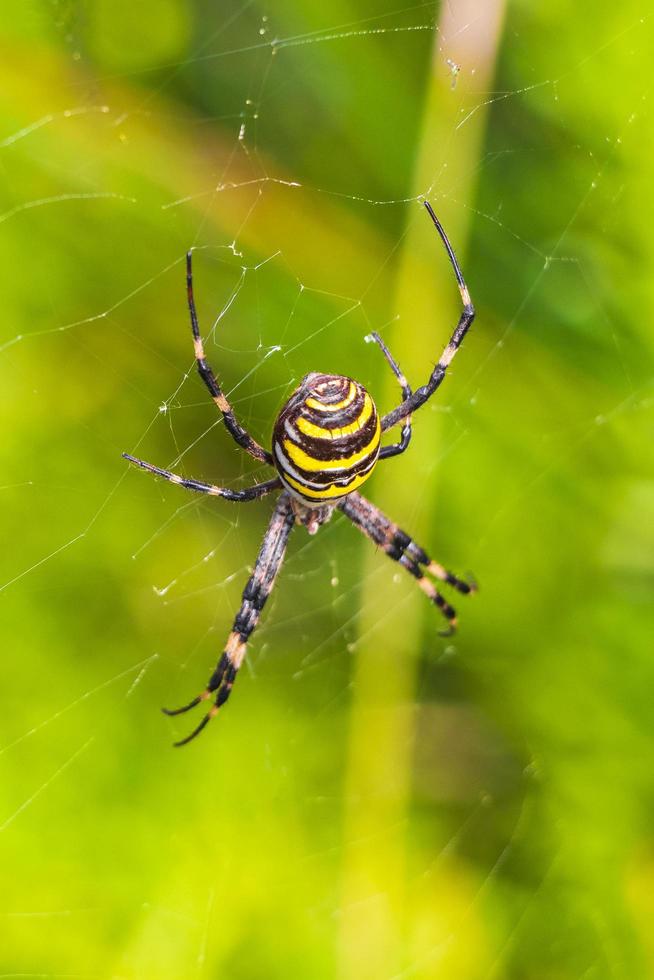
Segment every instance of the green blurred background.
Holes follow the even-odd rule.
[[[652,338],[654,287],[654,132],[651,113],[652,14],[644,0],[595,3],[449,0],[398,9],[373,0],[208,3],[203,0],[31,0],[4,8],[0,69],[1,487],[2,719],[0,723],[0,976],[148,978],[443,978],[447,980],[654,978],[654,836]],[[306,371],[324,370],[357,376],[388,411],[398,396],[388,369],[365,335],[378,328],[416,386],[425,380],[457,319],[458,295],[445,255],[419,204],[428,195],[458,250],[479,316],[438,397],[416,417],[411,452],[379,467],[366,492],[443,563],[479,579],[479,596],[459,599],[460,629],[454,641],[439,638],[440,618],[408,578],[339,517],[311,539],[299,528],[227,711],[186,751],[171,750],[189,720],[167,721],[158,707],[185,702],[202,687],[224,643],[271,509],[270,500],[240,506],[193,496],[125,466],[123,449],[195,477],[238,487],[265,475],[231,443],[194,371],[184,292],[183,255],[195,246],[196,296],[209,356],[244,423],[267,444],[275,412]]]

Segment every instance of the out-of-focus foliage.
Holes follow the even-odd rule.
[[[373,2],[249,4],[29,0],[4,17],[0,75],[0,264],[3,271],[1,513],[0,974],[140,978],[410,977],[455,980],[638,980],[653,975],[654,623],[654,474],[652,466],[653,143],[649,85],[653,18],[643,0],[587,5],[508,3],[492,85],[477,89],[474,61],[448,80],[448,38],[437,34],[438,6],[388,10]],[[183,253],[195,246],[196,294],[209,354],[245,423],[265,442],[279,404],[307,370],[355,374],[390,408],[396,395],[379,352],[362,338],[380,328],[417,386],[425,380],[457,317],[455,282],[416,198],[426,191],[452,228],[479,317],[433,407],[417,415],[411,453],[381,467],[365,489],[441,561],[480,580],[479,596],[459,601],[461,629],[454,641],[437,637],[441,622],[410,581],[339,518],[310,540],[300,528],[228,709],[190,749],[172,752],[168,743],[188,729],[159,715],[159,705],[183,703],[201,687],[221,650],[271,508],[267,501],[242,506],[197,498],[125,468],[122,449],[204,479],[238,487],[265,474],[232,445],[194,371],[183,285]],[[437,114],[447,121],[434,166],[423,155]],[[433,269],[441,298],[426,317],[422,302]],[[376,673],[358,669],[363,649],[380,654]],[[408,666],[397,689],[387,682],[398,656]],[[479,147],[458,152],[472,125],[479,126]],[[416,186],[416,160],[430,184]]]

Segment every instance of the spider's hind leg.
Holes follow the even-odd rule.
[[[162,709],[165,714],[172,717],[185,713],[204,701],[209,701],[214,693],[217,692],[214,702],[199,724],[189,735],[174,743],[175,747],[181,747],[195,738],[218,712],[220,708],[227,700],[230,694],[239,668],[245,655],[246,642],[237,632],[232,631],[228,639],[225,650],[204,691],[187,704],[177,709]]]
[[[439,564],[431,560],[427,553],[381,511],[357,492],[353,492],[339,502],[338,506],[353,523],[391,558],[404,567],[416,580],[420,588],[439,609],[448,622],[448,628],[443,635],[450,635],[454,632],[457,622],[455,609],[444,598],[427,575],[444,582],[464,595],[476,591],[476,585],[459,578]]]
[[[221,657],[204,691],[187,704],[177,709],[163,709],[165,714],[174,716],[185,713],[203,702],[213,700],[211,706],[196,728],[186,737],[174,744],[179,747],[186,744],[196,737],[216,714],[229,697],[238,672],[246,653],[247,643],[256,626],[282,564],[288,540],[295,518],[288,494],[283,493],[279,498],[261,546],[253,572],[243,592],[241,605]]]
[[[395,551],[399,555],[406,554],[414,563],[424,566],[424,571],[439,580],[444,582],[463,594],[469,594],[477,591],[477,586],[474,581],[461,579],[438,563],[430,559],[426,552],[421,548],[404,532],[389,521],[390,527],[394,529],[391,539],[391,547],[393,554],[389,551],[390,557],[395,557]]]

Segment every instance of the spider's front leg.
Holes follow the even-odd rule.
[[[419,586],[431,601],[437,606],[448,621],[450,628],[442,635],[451,635],[456,627],[456,612],[435,587],[425,573],[447,584],[464,595],[476,591],[476,585],[465,581],[457,577],[436,562],[432,561],[426,552],[380,510],[358,492],[352,492],[338,503],[338,507],[364,534],[385,551],[388,556],[399,563],[416,579]]]
[[[226,428],[237,444],[257,460],[272,465],[273,461],[271,454],[254,440],[237,419],[233,410],[227,398],[222,390],[212,369],[206,360],[203,343],[200,332],[194,298],[192,264],[192,252],[188,251],[186,258],[186,269],[187,299],[191,322],[196,363],[200,377],[209,391],[213,400],[220,411]]]
[[[424,205],[444,245],[454,272],[463,306],[458,322],[448,344],[443,351],[426,384],[415,390],[409,397],[405,397],[400,405],[382,418],[382,431],[384,432],[408,417],[425,403],[433,395],[444,379],[447,369],[462,343],[475,317],[475,310],[455,253],[443,228],[428,201],[423,201]]]
[[[398,364],[377,332],[372,332],[369,336],[380,348],[395,376],[401,388],[404,402],[411,398],[412,391]],[[412,430],[411,423],[411,416],[407,415],[404,419],[399,443],[382,447],[379,454],[379,459],[384,459],[401,454],[407,449],[411,439]]]
[[[236,676],[245,656],[247,643],[256,626],[282,564],[288,540],[295,518],[288,493],[282,493],[278,500],[259,552],[253,572],[242,594],[242,602],[221,657],[204,691],[188,704],[178,709],[163,709],[167,715],[172,716],[182,714],[203,702],[213,699],[212,705],[199,724],[188,736],[175,743],[176,747],[185,745],[199,734],[227,700],[231,692]]]

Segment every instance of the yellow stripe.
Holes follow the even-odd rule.
[[[309,407],[324,412],[332,412],[348,406],[355,399],[357,392],[356,386],[354,382],[350,382],[350,386],[347,397],[340,402],[332,404],[325,404],[313,398],[309,398],[305,400],[305,404]]]
[[[356,476],[347,487],[339,487],[333,484],[323,490],[316,490],[308,488],[285,473],[282,474],[282,480],[297,490],[300,495],[306,498],[315,500],[326,499],[347,495],[361,485],[370,476],[372,469],[369,472]]]
[[[372,454],[377,449],[380,439],[380,423],[378,418],[374,434],[368,444],[359,451],[348,457],[332,460],[322,460],[313,458],[289,440],[283,440],[283,448],[292,461],[303,469],[310,472],[320,472],[332,470],[345,470],[354,466]]]
[[[326,429],[318,426],[301,417],[297,419],[295,424],[300,431],[308,436],[320,439],[336,439],[353,434],[360,430],[368,421],[373,411],[373,406],[371,397],[366,393],[362,410],[357,419],[352,423],[340,428]]]

